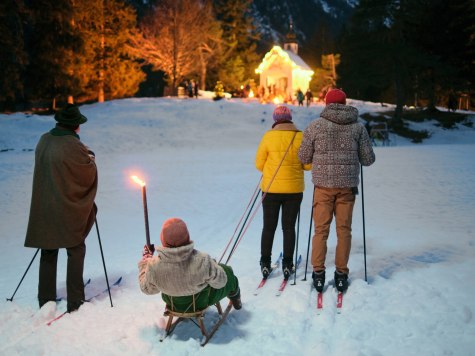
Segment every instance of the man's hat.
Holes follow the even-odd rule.
[[[54,117],[57,122],[63,124],[71,126],[77,126],[87,122],[87,118],[81,114],[77,106],[72,104],[68,104],[65,108],[57,112]]]

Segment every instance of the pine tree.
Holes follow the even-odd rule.
[[[449,2],[442,0],[362,0],[346,30],[342,43],[342,63],[340,67],[341,80],[339,84],[345,86],[352,96],[369,100],[383,100],[396,103],[396,111],[393,124],[401,124],[403,104],[412,104],[413,96],[416,105],[424,99],[428,108],[432,110],[443,102],[452,88],[473,88],[475,5],[471,1],[460,0],[456,2]]]
[[[379,63],[384,61],[378,41],[375,35],[375,32],[386,31],[383,21],[387,13],[383,12],[384,7],[376,7],[373,3],[379,1],[362,0],[356,10],[342,37],[341,50],[340,80],[338,85],[343,87],[347,93],[352,97],[367,100],[377,100],[380,98],[375,98],[375,93],[379,93],[389,86],[389,78],[385,75],[380,73],[379,67]]]
[[[473,1],[458,0],[449,2],[441,0],[428,1],[424,0],[412,0],[410,17],[408,15],[407,34],[408,39],[421,50],[423,54],[420,58],[418,73],[418,90],[421,96],[428,100],[428,107],[434,111],[436,105],[446,105],[448,94],[452,89],[467,91],[473,85],[475,77],[473,73],[475,56],[474,47],[475,43],[475,5]]]
[[[140,83],[144,80],[145,76],[129,46],[130,42],[136,34],[136,16],[133,9],[120,0],[75,0],[75,27],[83,41],[83,52],[77,59],[75,63],[75,76],[80,78],[81,87],[78,99],[82,101],[96,99],[101,102],[105,98],[112,99],[133,96],[137,91]]]
[[[29,62],[25,77],[25,93],[29,100],[51,100],[51,107],[55,109],[57,98],[65,99],[77,86],[77,80],[72,74],[75,53],[81,48],[81,40],[74,31],[73,24],[73,10],[71,2],[66,0],[36,0],[29,2],[28,7],[30,15],[25,35],[26,45]]]
[[[336,69],[340,62],[340,54],[330,54],[328,55],[321,55],[321,68],[317,68],[311,82],[312,90],[319,92],[323,92],[329,88],[336,87],[337,79],[337,73]]]
[[[250,11],[252,0],[214,0],[213,4],[217,18],[221,23],[221,27],[223,31],[224,52],[220,62],[220,69],[213,75],[222,81],[225,87],[230,90],[236,89],[249,79],[255,78],[255,70],[258,66],[261,59],[256,52],[257,43],[260,37],[256,30],[253,18]],[[242,62],[242,67],[235,67],[235,65],[240,65]],[[235,70],[243,69],[240,73]]]
[[[356,10],[353,17],[344,34],[341,46],[340,80],[337,85],[344,87],[352,97],[368,100],[379,101],[387,101],[396,103],[395,115],[392,121],[393,125],[401,125],[402,111],[408,97],[408,88],[410,87],[412,70],[420,59],[419,49],[412,45],[405,34],[406,28],[406,18],[410,8],[409,4],[405,1],[385,0],[362,0]]]
[[[22,22],[25,17],[23,2],[14,0],[7,0],[0,3],[0,68],[2,68],[2,74],[0,77],[0,110],[15,110],[15,103],[23,100],[23,75],[27,62],[27,56],[23,42],[24,30]]]

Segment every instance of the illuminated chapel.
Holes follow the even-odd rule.
[[[300,89],[304,94],[309,87],[309,83],[314,73],[298,54],[298,45],[295,34],[293,30],[293,26],[291,21],[289,33],[286,36],[283,50],[280,46],[276,45],[265,55],[262,61],[255,72],[260,75],[260,93],[262,97],[271,99],[278,98],[280,102],[291,100],[296,97],[296,92]]]

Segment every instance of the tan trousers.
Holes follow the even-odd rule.
[[[351,231],[353,209],[355,201],[355,196],[350,188],[324,188],[316,187],[314,191],[314,197],[313,216],[315,227],[315,232],[312,242],[312,253],[311,260],[314,271],[320,271],[325,270],[325,262],[327,250],[327,242],[331,224],[334,214],[336,224],[337,242],[335,256],[335,266],[337,271],[349,274],[348,263],[351,247]]]

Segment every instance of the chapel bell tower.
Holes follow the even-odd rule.
[[[294,54],[298,54],[298,45],[295,32],[294,33],[292,18],[290,18],[289,32],[287,34],[285,40],[284,46],[284,50],[287,50],[293,52]]]

